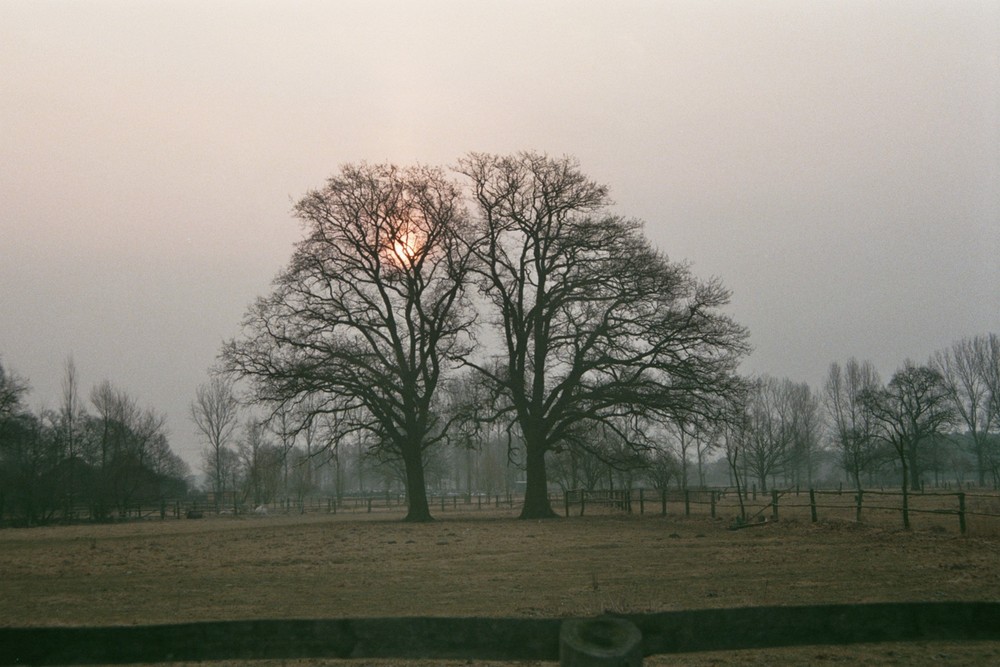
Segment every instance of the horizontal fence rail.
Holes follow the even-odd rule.
[[[740,498],[734,488],[721,488],[652,490],[640,488],[612,490],[566,490],[561,498],[565,517],[582,516],[594,511],[648,514],[734,518],[736,526],[753,525],[785,517],[812,520],[850,520],[860,522],[873,513],[935,516],[938,521],[925,523],[928,527],[945,528],[949,525],[963,534],[968,532],[970,519],[981,518],[980,526],[1000,530],[1000,495],[993,493],[955,492],[909,492],[904,505],[901,491],[859,490],[776,489],[759,493],[755,490],[744,494],[743,509],[746,519],[740,519]]]
[[[288,514],[406,512],[406,495],[398,492],[383,493],[343,495],[339,497],[327,496],[312,496],[300,499],[284,498],[259,504],[231,501],[217,503],[203,497],[164,500],[131,504],[110,512],[98,512],[87,506],[78,506],[71,509],[58,511],[42,523],[63,523],[149,519],[159,520],[201,518],[208,516],[238,516]],[[520,506],[524,496],[512,493],[496,494],[463,494],[449,493],[428,495],[428,503],[432,512],[439,512],[503,509],[509,510]],[[0,520],[0,527],[6,522],[15,525],[23,524],[17,518],[8,516]],[[558,502],[561,495],[552,495],[553,502]]]
[[[497,660],[558,660],[560,619],[496,618],[367,618],[363,619],[226,621],[152,626],[0,628],[0,665],[112,664],[187,661],[314,658],[375,658]],[[640,628],[644,655],[811,645],[842,645],[859,643],[944,640],[1000,640],[1000,602],[944,602],[940,603],[892,603],[715,609],[620,615]]]

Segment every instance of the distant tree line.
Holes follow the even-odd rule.
[[[812,485],[821,467],[827,467],[826,478],[838,476],[837,469],[855,486],[899,484],[905,497],[909,491],[950,480],[1000,488],[1000,338],[994,333],[959,340],[921,365],[907,359],[885,384],[871,363],[854,359],[831,364],[821,391],[812,390],[808,385],[765,377],[748,380],[744,393],[719,436],[733,483],[766,490],[769,485]]]
[[[127,512],[138,504],[181,497],[187,493],[190,473],[188,467],[170,448],[163,415],[150,408],[142,408],[133,396],[105,381],[92,388],[87,405],[82,401],[75,365],[71,359],[65,365],[60,405],[57,409],[32,412],[25,403],[30,387],[27,380],[0,364],[0,520],[32,525],[55,520],[70,520],[84,513],[89,519],[106,520]]]

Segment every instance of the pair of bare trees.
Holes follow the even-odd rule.
[[[644,238],[639,223],[610,213],[606,187],[587,179],[574,160],[525,153],[509,156],[471,154],[456,167],[468,186],[465,190],[441,169],[365,165],[345,167],[320,190],[309,193],[294,209],[307,230],[271,294],[257,301],[244,320],[244,335],[223,347],[223,366],[232,377],[248,379],[256,400],[285,407],[311,402],[302,425],[322,414],[332,418],[342,436],[365,431],[382,455],[403,462],[411,521],[430,519],[423,476],[427,449],[445,440],[461,420],[500,422],[522,445],[527,484],[522,518],[551,517],[545,455],[573,447],[594,448],[590,434],[601,428],[632,448],[648,447],[645,424],[667,419],[712,414],[719,399],[734,388],[737,360],[747,351],[745,330],[719,311],[730,295],[717,280],[698,281],[686,265],[670,261]],[[444,410],[439,390],[443,380],[464,368],[472,370],[477,391],[467,410]]]

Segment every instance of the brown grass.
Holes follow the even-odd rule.
[[[732,532],[722,520],[624,516],[598,516],[535,522],[516,521],[506,512],[447,515],[432,524],[410,525],[386,515],[313,515],[263,518],[150,521],[125,524],[0,530],[0,624],[7,626],[145,624],[227,619],[428,616],[562,617],[595,615],[603,611],[638,612],[758,605],[1000,599],[999,539],[928,531],[907,532],[842,523],[806,523],[795,519]],[[996,662],[1000,649],[995,643],[933,644],[821,647],[650,658],[645,664],[813,664],[826,662],[887,664]],[[264,665],[399,665],[388,662],[312,661],[260,662]]]

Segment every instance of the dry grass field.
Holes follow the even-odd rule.
[[[595,615],[603,611],[642,612],[723,607],[900,601],[1000,601],[1000,539],[931,531],[905,531],[840,523],[809,523],[794,519],[733,532],[723,520],[649,516],[592,516],[537,522],[514,521],[512,512],[450,513],[432,524],[410,525],[391,515],[314,515],[155,521],[0,531],[0,626],[151,624],[208,620],[414,616],[561,617]],[[1000,662],[1000,644],[978,642],[813,647],[652,657],[645,664],[735,665],[740,664],[986,664]],[[260,661],[258,665],[400,665],[398,661]]]

